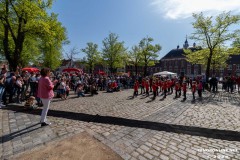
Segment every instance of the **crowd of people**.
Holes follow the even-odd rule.
[[[178,98],[182,95],[183,96],[183,100],[181,101],[185,101],[187,97],[186,96],[187,90],[189,90],[192,94],[192,99],[193,103],[196,99],[195,93],[196,94],[197,93],[200,100],[202,99],[202,92],[204,92],[205,91],[206,81],[202,76],[196,76],[195,78],[183,77],[185,76],[177,78],[177,77],[170,78],[172,77],[152,77],[148,78],[148,77],[144,78],[136,79],[134,85],[134,90],[133,97],[137,96],[140,88],[141,93],[139,94],[144,94],[149,97],[149,90],[154,93],[152,99],[154,100],[155,99],[157,95],[163,95],[163,100],[168,95],[175,94],[174,99]],[[234,76],[226,76],[228,77],[224,77],[223,81],[219,81],[219,79],[215,77],[210,78],[209,83],[209,91],[214,93],[218,92],[218,84],[221,83],[222,85],[222,90],[233,93],[234,90],[240,91],[240,77]]]
[[[0,75],[0,107],[4,107],[8,103],[21,103],[25,100],[25,107],[29,109],[34,109],[43,105],[41,120],[42,126],[48,125],[46,118],[47,113],[51,100],[54,96],[54,91],[57,98],[61,98],[63,101],[67,99],[71,90],[74,92],[77,97],[85,97],[86,95],[91,96],[97,95],[99,91],[116,92],[125,89],[133,88],[133,98],[141,94],[148,97],[152,91],[153,95],[152,100],[155,100],[157,96],[162,96],[163,101],[168,95],[173,95],[174,100],[183,96],[182,102],[187,99],[187,91],[190,91],[192,94],[191,98],[193,102],[196,100],[196,93],[201,101],[202,97],[202,94],[205,90],[205,79],[201,76],[197,76],[196,78],[180,77],[151,77],[134,76],[130,77],[125,75],[121,76],[116,75],[108,76],[104,75],[80,73],[72,73],[52,72],[48,69],[44,68],[39,72],[30,72],[24,71],[8,72],[6,67],[3,67]],[[240,91],[240,77],[229,76],[223,78],[221,81],[215,77],[212,77],[209,81],[210,87],[209,92],[218,92],[218,83],[222,82],[222,89],[231,93],[235,90]]]
[[[139,89],[143,95],[149,96],[149,92],[153,92],[153,99],[155,99],[157,95],[163,95],[163,98],[166,98],[166,96],[175,93],[175,98],[179,98],[182,94],[184,96],[183,100],[186,100],[186,94],[187,90],[191,89],[192,95],[193,100],[195,100],[195,93],[197,92],[200,98],[205,88],[206,81],[200,76],[195,78],[181,77],[180,78],[174,77],[145,77],[137,76],[133,77],[123,76],[119,76],[115,75],[111,76],[98,75],[74,73],[72,74],[68,73],[54,72],[56,73],[51,72],[50,79],[54,86],[53,90],[56,92],[56,97],[60,98],[64,100],[68,98],[70,90],[73,90],[75,94],[79,97],[83,97],[87,94],[90,94],[90,96],[97,95],[99,91],[103,91],[112,92],[119,91],[122,89],[134,88],[134,96],[138,95]],[[35,98],[39,107],[43,104],[37,95],[38,91],[38,82],[42,74],[38,73],[24,71],[20,72],[18,71],[9,73],[6,68],[3,67],[1,71],[0,88],[0,95],[1,107],[9,103],[21,103],[26,100],[30,97]],[[240,87],[240,77],[228,76],[230,77],[224,77],[222,81],[222,89],[232,93],[235,89],[239,91]],[[219,81],[216,77],[212,77],[209,81],[210,87],[210,91],[214,92],[218,92],[218,85]]]

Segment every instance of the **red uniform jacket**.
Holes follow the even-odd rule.
[[[134,86],[134,91],[138,91],[138,87],[139,87],[137,83],[135,83]]]
[[[153,91],[154,93],[157,89],[157,84],[153,83],[152,86]]]
[[[192,92],[195,92],[196,90],[196,85],[194,83],[192,86]]]
[[[163,90],[166,90],[167,88],[167,83],[165,82],[163,82],[162,87]]]
[[[146,81],[145,86],[146,90],[149,90],[149,83],[147,82]]]

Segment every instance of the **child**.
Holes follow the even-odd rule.
[[[15,86],[16,84],[17,95],[16,100],[17,98],[17,103],[21,103],[20,99],[20,95],[22,91],[23,81],[21,76],[17,76],[16,78],[16,82]]]
[[[78,84],[77,87],[76,91],[79,98],[80,97],[85,97],[83,89],[83,85],[82,84]]]
[[[199,81],[197,88],[198,89],[198,93],[200,100],[202,97],[202,90],[203,88],[202,81]]]
[[[62,78],[59,86],[59,90],[61,99],[65,100],[66,98],[66,81],[63,79]]]
[[[145,86],[145,79],[143,77],[141,84],[141,94],[145,94],[145,88],[144,90]]]
[[[178,94],[180,88],[181,90],[179,82],[176,82],[175,85],[175,95],[174,99],[178,98],[179,97]]]
[[[155,100],[157,92],[157,85],[155,81],[153,79],[152,88],[153,92],[153,96],[152,100]]]
[[[149,81],[147,79],[145,82],[146,94],[146,96],[149,96]]]
[[[196,87],[196,81],[193,81],[192,84],[192,89],[193,101],[195,101],[195,95],[196,89],[197,85]]]
[[[162,98],[166,98],[167,90],[167,83],[165,79],[163,82],[162,88],[164,93],[164,97]]]
[[[184,95],[183,101],[187,100],[186,99],[187,85],[186,81],[184,81],[182,87],[183,93],[183,97]]]
[[[69,82],[67,82],[66,85],[66,99],[69,95],[70,89]]]
[[[137,79],[134,84],[134,92],[133,97],[137,96],[138,94],[138,89],[139,85]]]
[[[27,109],[35,109],[38,107],[35,105],[34,104],[35,97],[34,96],[30,96],[25,103],[24,107]]]

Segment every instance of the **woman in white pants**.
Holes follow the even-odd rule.
[[[47,121],[47,115],[49,108],[51,99],[54,97],[54,93],[53,90],[54,86],[50,79],[49,80],[50,73],[50,69],[46,68],[43,68],[41,71],[41,78],[39,79],[38,86],[38,96],[42,101],[43,105],[43,109],[41,114],[41,118],[40,123],[41,121],[41,126],[44,126],[52,124],[48,122]]]

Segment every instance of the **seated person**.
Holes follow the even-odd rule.
[[[97,90],[97,86],[95,82],[90,86],[91,95],[98,94]]]
[[[79,98],[80,97],[85,97],[85,95],[83,89],[83,85],[82,84],[78,84],[77,87],[76,91]]]
[[[35,98],[36,97],[30,96],[25,103],[24,107],[27,109],[35,109],[38,107],[34,104]]]
[[[120,91],[120,87],[118,85],[116,81],[114,81],[113,84],[113,91]]]
[[[113,92],[113,89],[112,86],[113,88],[112,84],[114,83],[110,82],[108,83],[107,92]]]

